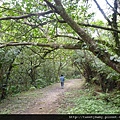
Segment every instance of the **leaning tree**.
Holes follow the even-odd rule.
[[[97,0],[90,1],[86,0],[81,1],[75,0],[76,1],[54,0],[33,0],[29,1],[25,0],[11,0],[7,1],[2,1],[0,8],[0,19],[1,35],[0,37],[1,41],[0,48],[11,46],[26,45],[30,45],[44,47],[49,47],[57,49],[59,48],[70,49],[81,49],[85,45],[87,50],[91,51],[91,52],[107,65],[119,73],[120,73],[120,47],[119,32],[120,34],[119,25],[119,19],[120,15],[119,8],[120,5],[119,0],[115,0],[111,3],[106,0],[107,5],[109,14],[106,13],[98,3]],[[91,2],[95,2],[102,15],[103,15],[106,21],[105,24],[99,24],[89,19],[89,17],[94,18],[96,14],[88,12],[88,9],[93,6],[89,6]],[[60,37],[65,37],[69,38],[68,41],[63,44],[60,41]],[[100,35],[93,38],[95,30]],[[106,33],[104,38],[100,37],[104,33]],[[108,44],[112,43],[112,45]]]
[[[107,7],[104,11],[103,7],[99,4],[98,0],[72,0],[74,1],[68,0],[29,0],[31,1],[25,0],[2,0],[0,3],[0,57],[1,55],[0,62],[0,82],[6,77],[7,82],[10,76],[10,73],[13,67],[13,64],[15,60],[23,50],[24,46],[36,46],[42,48],[44,48],[43,52],[43,58],[49,53],[58,49],[68,49],[73,50],[80,49],[90,51],[95,56],[108,66],[120,74],[120,14],[120,4],[119,0],[105,0],[106,6]],[[90,11],[94,2],[95,6],[96,5],[98,10],[100,11],[104,18],[104,20],[96,20],[96,15],[94,11]],[[39,63],[36,67],[36,65],[31,67],[32,70],[39,66]],[[34,79],[32,75],[33,82],[34,84]]]

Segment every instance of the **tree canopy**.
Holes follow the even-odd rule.
[[[14,73],[15,72],[18,71],[19,75],[19,79],[22,79],[20,75],[23,75],[25,79],[31,78],[31,84],[35,84],[35,80],[42,81],[36,77],[40,73],[35,73],[38,69],[43,73],[41,76],[48,80],[51,76],[51,81],[55,81],[53,76],[57,76],[58,73],[60,73],[60,69],[64,66],[69,62],[74,59],[70,56],[74,54],[71,50],[85,50],[86,55],[86,52],[91,53],[100,60],[119,74],[120,72],[120,0],[105,0],[106,6],[106,10],[99,4],[98,0],[45,0],[5,0],[0,2],[0,57],[0,77],[2,84],[4,79],[6,84],[10,76],[10,74],[15,75]],[[93,4],[94,3],[103,16],[105,20],[96,19],[96,14],[95,10],[91,11]],[[52,62],[50,61],[45,62],[48,55]],[[64,53],[64,49],[67,49],[68,54]],[[45,74],[49,73],[49,77],[44,76],[44,72]],[[18,65],[21,66],[21,70],[17,68]],[[28,78],[23,74],[23,72],[27,74]],[[88,60],[87,57],[84,56],[84,59]],[[48,69],[44,69],[47,64]],[[49,72],[54,71],[53,75]],[[65,61],[63,65],[61,61]],[[56,63],[59,66],[55,67]],[[87,64],[88,68],[91,65]],[[27,66],[28,63],[31,66]],[[42,70],[39,69],[41,66]],[[22,65],[25,63],[24,67]],[[59,53],[59,49],[61,50]],[[12,70],[14,68],[14,72]]]
[[[101,13],[105,17],[106,22],[101,21],[95,21],[95,13],[89,13],[88,10],[92,8],[91,3],[92,1],[81,0],[81,1],[76,0],[74,1],[64,1],[56,0],[52,1],[44,0],[38,1],[34,0],[30,1],[26,0],[18,0],[14,1],[11,0],[7,1],[3,1],[0,8],[0,13],[1,35],[0,40],[1,38],[1,42],[0,49],[7,46],[28,45],[32,45],[44,47],[49,47],[58,49],[59,48],[78,49],[82,49],[80,45],[85,44],[86,48],[105,63],[119,73],[120,73],[120,56],[119,58],[120,51],[119,32],[120,34],[119,27],[119,17],[120,19],[119,6],[120,4],[118,0],[114,0],[111,4],[106,0],[107,7],[108,7],[107,11],[104,11],[97,1],[93,0],[96,4]],[[67,41],[61,41],[59,37],[68,37]],[[107,14],[110,10],[111,13]],[[94,34],[96,36],[93,38]]]

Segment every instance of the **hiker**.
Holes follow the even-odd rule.
[[[65,79],[63,75],[60,76],[61,87],[63,90],[64,86],[64,83]]]

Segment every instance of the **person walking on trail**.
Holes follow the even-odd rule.
[[[63,90],[64,86],[64,83],[65,79],[63,75],[60,76],[61,87]]]

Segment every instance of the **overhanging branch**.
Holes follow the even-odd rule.
[[[77,49],[81,49],[81,46],[77,44],[53,44],[55,43],[51,44],[38,43],[30,42],[11,42],[7,43],[1,43],[0,48],[2,48],[10,46],[35,46],[44,47],[48,47],[56,49],[74,49],[72,50]]]
[[[120,30],[112,28],[105,27],[92,24],[81,23],[77,23],[81,26],[89,27],[101,29],[105,30],[114,31],[118,33],[120,33]],[[63,23],[67,23],[63,20],[59,20],[58,22]]]
[[[107,21],[108,21],[109,25],[111,25],[111,22],[104,12],[102,8],[101,10],[101,8],[97,1],[95,0],[94,1],[95,3],[102,14]]]
[[[105,49],[100,48],[91,37],[92,36],[90,36],[81,28],[80,27],[66,12],[63,6],[64,5],[62,5],[60,0],[54,0],[56,5],[57,11],[59,14],[63,19],[76,33],[84,40],[87,45],[88,47],[89,45],[89,50],[102,61],[107,65],[113,69],[117,72],[120,73],[120,63],[115,61],[111,61],[110,58],[111,54],[107,52],[105,52]]]
[[[116,10],[117,13],[120,17],[120,13],[113,7],[112,6],[108,1],[109,0],[106,0],[106,2],[113,10],[114,12]]]
[[[58,34],[54,36],[57,37],[62,37],[66,38],[64,37],[76,40],[79,40],[84,41],[79,37],[75,37],[68,35],[62,35]]]
[[[104,27],[103,26],[99,26],[91,24],[78,23],[79,25],[89,27],[97,28],[105,30],[114,31],[118,33],[120,33],[120,31],[116,29]]]
[[[0,20],[7,20],[14,19],[15,20],[27,18],[33,16],[43,16],[47,14],[53,13],[55,11],[51,10],[49,11],[38,13],[33,13],[25,15],[19,16],[11,16],[0,18]]]

